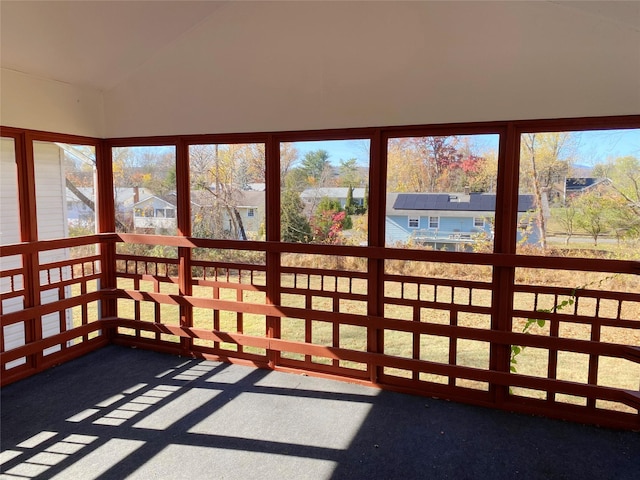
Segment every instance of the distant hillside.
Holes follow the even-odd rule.
[[[572,165],[571,170],[571,176],[577,178],[582,178],[591,177],[592,175],[593,168],[589,166],[585,165],[575,164],[577,165]]]

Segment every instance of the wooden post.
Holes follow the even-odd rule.
[[[370,155],[369,197],[368,202],[368,228],[369,236],[368,243],[369,247],[384,247],[385,243],[386,185],[387,143],[388,139],[377,129],[371,138]],[[367,315],[376,317],[383,316],[384,310],[384,258],[369,258],[367,272],[368,276],[367,291],[368,298]],[[367,326],[367,351],[373,353],[384,353],[384,330]],[[383,372],[383,367],[368,364],[369,380],[376,385]]]
[[[185,237],[191,237],[190,182],[189,157],[189,145],[181,138],[176,144],[176,175],[177,209],[176,215],[178,236]],[[191,260],[191,248],[185,247],[178,247],[179,269],[179,291],[181,296],[191,296],[193,290]],[[180,316],[180,326],[189,328],[193,326],[193,310],[192,305],[184,303],[179,306]],[[181,337],[181,351],[184,356],[191,356],[193,348],[193,338]]]
[[[29,133],[21,133],[15,140],[15,151],[17,166],[17,178],[19,203],[20,233],[21,241],[26,243],[37,242],[38,237],[35,175],[33,136]],[[23,254],[22,258],[24,277],[24,309],[40,305],[39,252],[34,248]],[[42,319],[40,315],[25,321],[25,343],[28,344],[42,339]],[[29,357],[28,362],[33,369],[38,369],[43,357],[42,352],[37,352]]]
[[[101,140],[96,149],[97,191],[96,195],[98,208],[98,225],[99,233],[105,233],[116,232],[116,227],[112,159],[112,147],[106,142]],[[105,290],[117,288],[116,270],[115,265],[116,246],[115,241],[108,241],[100,243],[100,252],[102,257],[101,268],[102,272],[100,288]],[[105,296],[101,301],[101,318],[111,318],[117,316],[117,299]],[[111,340],[117,333],[117,328],[108,328],[104,334]]]
[[[516,237],[518,202],[519,172],[518,163],[520,144],[519,133],[511,122],[505,130],[501,132],[499,154],[495,220],[494,253],[501,254],[516,254]],[[493,266],[492,313],[491,326],[492,330],[502,332],[510,332],[512,328],[513,298],[515,275],[515,266]],[[491,343],[490,350],[490,370],[500,372],[510,372],[511,346]],[[489,391],[493,401],[497,406],[501,406],[509,395],[509,386],[490,384]]]
[[[275,136],[271,135],[267,138],[265,147],[266,187],[266,203],[268,207],[266,213],[266,239],[268,243],[280,241],[280,208],[281,204],[280,191],[280,142]],[[281,255],[279,251],[267,248],[266,257],[266,285],[267,289],[266,300],[267,305],[279,305],[281,301],[280,287],[281,283]],[[277,316],[267,316],[266,322],[267,326],[266,334],[268,338],[281,338],[281,319]],[[279,364],[280,352],[268,350],[267,354],[269,367],[274,368]]]

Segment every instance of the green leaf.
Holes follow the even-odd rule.
[[[540,319],[536,321],[538,322],[537,323],[539,327],[544,327],[546,322],[544,319]]]

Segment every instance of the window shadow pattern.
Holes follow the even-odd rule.
[[[610,430],[514,414],[296,374],[262,370],[244,366],[177,357],[112,345],[2,389],[2,427],[1,479],[78,478],[87,479],[212,478],[311,479],[392,478],[508,478],[634,478],[640,458],[640,436],[635,432]]]

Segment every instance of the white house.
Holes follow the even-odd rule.
[[[37,206],[38,235],[40,240],[68,237],[65,188],[64,153],[56,144],[47,142],[34,142],[36,200]],[[14,142],[4,137],[1,141],[0,182],[0,244],[5,245],[21,242],[20,234],[19,213]],[[62,320],[58,313],[43,315],[41,319],[44,338],[60,333],[60,320],[65,321],[68,329],[72,327],[72,311],[66,310]],[[25,344],[25,333],[24,322],[3,326],[4,349],[9,350]],[[45,250],[39,253],[40,265],[69,259],[68,249]],[[71,278],[70,268],[52,269],[49,279],[45,272],[41,272],[41,286]],[[2,298],[2,314],[23,310],[24,306],[22,297]],[[40,303],[45,304],[60,300],[59,288],[47,289],[45,286],[41,292]],[[15,257],[2,257],[0,269],[5,270],[22,267],[21,257]],[[10,278],[4,276],[0,281],[0,291],[5,292],[10,291]],[[8,369],[25,363],[25,359],[21,358],[7,364]],[[57,345],[44,350],[45,355],[59,351],[61,347]],[[65,297],[69,298],[71,294],[70,286],[63,289]],[[17,282],[23,281],[18,277]]]
[[[147,233],[159,233],[162,231],[167,231],[174,234],[177,227],[176,214],[176,207],[174,203],[154,195],[150,195],[132,205],[134,226],[135,230],[153,230]]]
[[[304,203],[306,208],[312,212],[322,199],[325,198],[339,202],[341,207],[344,208],[346,204],[349,187],[321,187],[319,188],[309,188],[304,190],[300,195],[300,197]],[[353,206],[363,206],[366,193],[366,188],[353,188]]]

